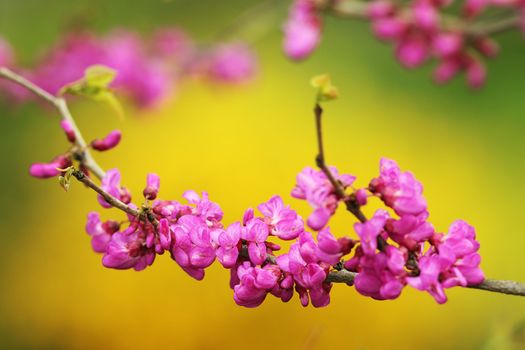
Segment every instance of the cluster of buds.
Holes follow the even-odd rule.
[[[112,82],[111,86],[129,97],[136,105],[144,107],[156,105],[171,93],[179,80],[188,76],[197,76],[221,83],[239,83],[250,79],[256,74],[257,64],[255,56],[249,47],[240,42],[218,43],[206,47],[198,45],[189,35],[179,28],[162,28],[147,38],[126,30],[118,30],[101,37],[88,32],[82,32],[69,34],[62,38],[30,68],[18,67],[13,50],[7,41],[0,39],[0,65],[24,71],[24,75],[51,94],[56,95],[62,87],[82,78],[86,69],[91,66],[102,65],[115,69],[118,73],[117,78]],[[15,100],[24,101],[33,97],[29,92],[9,82],[2,82],[1,88]]]
[[[348,3],[349,15],[369,20],[374,34],[380,40],[392,43],[395,48],[395,56],[404,67],[411,69],[422,66],[433,58],[438,62],[433,74],[434,80],[439,84],[448,82],[460,73],[465,72],[467,84],[473,88],[480,88],[486,81],[486,70],[483,60],[496,56],[499,52],[499,45],[489,36],[502,30],[521,27],[525,33],[525,2],[521,0],[466,0],[461,15],[454,19],[446,14],[449,10],[452,0],[412,0],[407,3],[401,3],[390,0],[375,0],[365,4],[355,0],[347,1],[343,0],[326,2],[317,0],[294,0],[288,19],[284,29],[285,34],[284,47],[286,54],[293,59],[302,59],[310,55],[318,45],[322,34],[322,23],[321,12],[328,8],[332,11],[345,13],[344,5],[338,10],[338,3]],[[507,21],[498,23],[494,18],[483,18],[488,8],[507,10]],[[349,5],[364,5],[355,8]]]
[[[68,151],[55,157],[53,160],[47,163],[35,163],[30,166],[29,171],[30,175],[39,178],[49,178],[58,176],[63,173],[65,169],[73,165],[75,161],[79,162],[81,170],[85,173],[89,175],[89,170],[83,164],[85,153],[85,149],[81,149],[76,142],[76,135],[72,123],[64,119],[60,121],[60,126],[64,132],[71,146]],[[121,139],[121,132],[118,130],[114,130],[101,139],[95,139],[87,146],[97,151],[107,151],[117,146]]]

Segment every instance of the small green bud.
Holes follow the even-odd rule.
[[[339,92],[337,88],[332,84],[330,76],[326,74],[314,76],[311,80],[311,85],[318,90],[317,97],[317,101],[318,103],[326,101],[334,100],[339,96]]]

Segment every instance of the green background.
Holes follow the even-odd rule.
[[[525,124],[525,47],[522,35],[513,32],[498,36],[503,53],[488,64],[488,85],[480,91],[469,91],[461,79],[441,88],[430,82],[431,67],[406,72],[392,57],[391,48],[374,40],[366,23],[327,18],[323,41],[318,51],[306,62],[292,63],[282,55],[280,26],[289,2],[275,2],[272,14],[258,13],[257,30],[246,30],[245,38],[252,39],[260,61],[260,73],[253,83],[237,87],[223,87],[190,80],[178,85],[176,95],[154,110],[137,110],[127,105],[127,119],[121,123],[105,107],[74,100],[71,109],[88,140],[119,127],[125,135],[117,150],[97,156],[104,168],[121,168],[125,185],[139,196],[147,172],[158,172],[162,179],[161,198],[179,198],[185,189],[205,190],[224,208],[226,224],[240,219],[245,208],[257,205],[278,192],[306,217],[310,208],[288,196],[297,173],[306,165],[314,166],[315,140],[311,110],[314,94],[307,81],[315,74],[329,71],[341,93],[340,100],[326,105],[325,132],[328,162],[358,176],[358,185],[364,186],[377,173],[380,156],[392,157],[423,181],[433,224],[443,232],[454,219],[463,218],[476,227],[481,246],[482,266],[488,277],[525,281],[523,211],[524,186]],[[407,288],[399,299],[385,303],[371,300],[340,284],[333,287],[332,303],[325,309],[301,308],[296,296],[286,305],[271,297],[258,309],[245,309],[235,305],[228,284],[229,273],[214,265],[202,283],[187,277],[167,256],[159,257],[152,267],[141,273],[103,269],[83,230],[87,211],[100,209],[93,194],[75,183],[66,195],[53,180],[41,181],[30,178],[26,170],[33,161],[47,161],[67,147],[53,111],[38,105],[5,106],[0,114],[0,178],[2,198],[0,202],[0,346],[7,348],[58,349],[161,347],[203,349],[213,348],[288,349],[302,348],[397,349],[512,349],[506,334],[525,314],[525,302],[520,298],[458,288],[448,291],[449,303],[438,306],[429,295]],[[122,26],[145,33],[166,25],[180,25],[201,41],[210,41],[256,1],[86,1],[0,1],[0,33],[13,44],[23,62],[30,63],[73,24],[83,23],[101,34]],[[332,226],[336,235],[352,234],[353,218],[341,209]],[[107,217],[119,217],[119,213],[105,211]]]

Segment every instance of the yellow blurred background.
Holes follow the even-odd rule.
[[[280,23],[254,43],[260,58],[260,73],[253,83],[236,87],[223,87],[190,80],[178,87],[176,95],[155,110],[138,110],[126,105],[127,117],[122,123],[105,107],[77,100],[72,103],[73,114],[88,140],[120,127],[124,136],[118,149],[96,156],[104,168],[118,167],[122,171],[124,184],[139,198],[148,171],[161,175],[161,198],[178,199],[186,189],[206,190],[225,212],[225,224],[240,219],[244,211],[279,193],[306,218],[310,208],[288,196],[302,167],[314,165],[315,145],[312,105],[314,93],[308,84],[310,76],[328,71],[341,92],[340,100],[326,105],[325,131],[327,162],[358,176],[358,185],[365,185],[377,172],[381,156],[395,158],[403,169],[412,170],[424,185],[433,224],[443,232],[454,219],[462,218],[475,226],[481,243],[482,267],[488,277],[525,281],[523,212],[525,156],[524,119],[525,45],[517,33],[502,36],[503,54],[489,65],[490,78],[484,91],[470,92],[460,80],[447,87],[435,87],[429,80],[429,68],[416,72],[403,71],[392,58],[390,49],[374,41],[366,24],[327,19],[323,44],[311,59],[299,64],[286,61],[280,50]],[[67,147],[54,112],[33,104],[14,108],[4,105],[0,117],[0,150],[2,197],[0,204],[0,236],[3,244],[0,260],[0,347],[11,349],[127,349],[139,348],[238,349],[497,349],[505,347],[495,340],[505,327],[525,318],[525,299],[461,288],[448,289],[449,303],[438,306],[430,296],[407,287],[399,299],[382,303],[359,295],[353,288],[335,284],[330,305],[323,309],[301,308],[296,296],[285,304],[270,296],[258,309],[246,309],[235,305],[228,283],[230,274],[215,264],[200,283],[190,278],[167,256],[158,257],[153,266],[142,272],[103,269],[100,256],[92,252],[84,226],[88,211],[101,210],[93,193],[74,183],[67,194],[53,180],[37,181],[26,174],[30,162],[48,160]],[[0,30],[28,60],[56,39],[66,22],[80,13],[90,13],[90,25],[101,33],[120,25],[148,33],[159,25],[180,24],[206,41],[256,1],[198,1],[134,1],[132,6],[123,1],[40,2],[3,0],[0,6]],[[352,234],[353,218],[341,209],[331,226],[336,235]],[[276,9],[283,20],[286,3]]]

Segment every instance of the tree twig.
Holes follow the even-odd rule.
[[[128,214],[141,219],[148,221],[155,227],[157,227],[159,223],[157,218],[155,216],[151,211],[149,207],[143,206],[140,210],[133,207],[121,201],[103,189],[98,185],[94,182],[80,170],[74,170],[71,175],[77,179],[80,182],[92,189],[103,197],[105,201],[113,207],[118,209]]]
[[[75,143],[81,151],[82,156],[81,163],[94,174],[97,178],[101,179],[105,176],[105,172],[98,164],[92,156],[82,135],[75,121],[70,112],[65,99],[61,97],[54,96],[18,74],[5,67],[0,67],[0,77],[4,78],[25,88],[44,100],[57,109],[60,114],[62,119],[67,120],[71,126],[75,135]]]
[[[326,164],[325,159],[323,142],[322,123],[322,118],[323,110],[320,104],[316,103],[314,110],[316,124],[316,128],[318,148],[318,153],[316,157],[316,163],[326,176],[334,188],[337,197],[345,203],[347,210],[351,212],[360,222],[366,222],[366,217],[360,209],[360,207],[354,195],[347,196],[342,185],[334,176]]]

